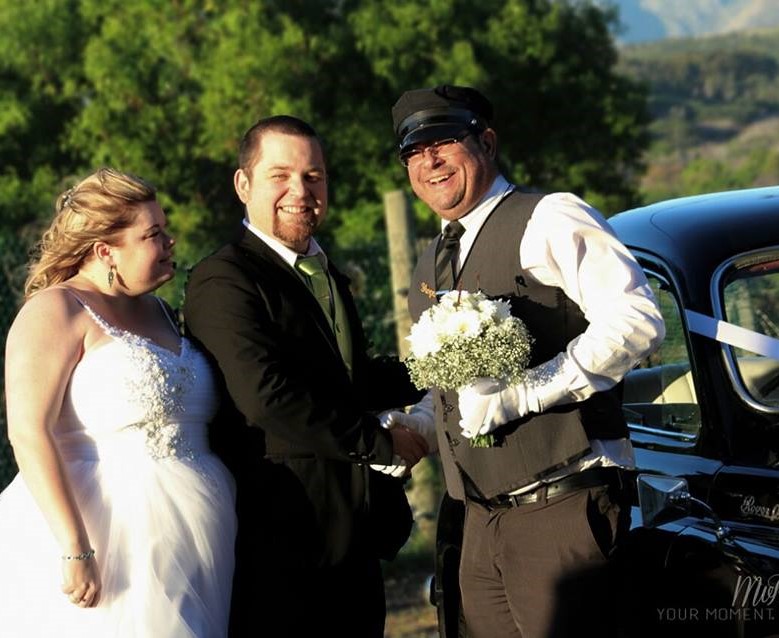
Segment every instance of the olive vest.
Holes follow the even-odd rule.
[[[453,498],[463,500],[465,495],[464,481],[468,483],[468,493],[485,499],[517,490],[577,461],[590,452],[589,440],[622,438],[628,435],[621,409],[621,385],[611,390],[597,393],[584,401],[554,407],[540,414],[534,414],[512,421],[496,430],[498,444],[489,448],[473,448],[461,432],[457,392],[433,389],[436,412],[438,442],[448,491]],[[501,201],[485,221],[457,277],[455,286],[468,291],[482,290],[488,297],[504,299],[510,303],[512,314],[523,321],[534,338],[530,366],[535,366],[552,358],[565,349],[570,341],[585,330],[588,324],[578,306],[566,296],[560,288],[541,285],[523,272],[520,263],[520,245],[528,220],[543,195],[515,191]],[[435,289],[435,253],[438,240],[434,240],[423,253],[415,270],[409,295],[409,309],[414,321],[435,302],[422,289]]]

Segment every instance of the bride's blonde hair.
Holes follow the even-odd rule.
[[[58,196],[56,202],[54,219],[36,246],[35,256],[28,267],[29,273],[24,287],[25,299],[29,299],[35,293],[67,280],[74,276],[90,254],[94,244],[99,241],[113,243],[120,231],[132,225],[136,217],[138,204],[156,200],[156,189],[143,179],[108,168],[102,168]]]

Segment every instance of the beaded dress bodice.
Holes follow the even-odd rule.
[[[185,337],[180,340],[180,353],[173,352],[144,337],[113,327],[82,301],[86,310],[97,324],[111,337],[110,341],[86,352],[74,369],[66,394],[61,416],[55,430],[58,446],[65,459],[105,458],[113,454],[130,455],[134,453],[149,459],[186,458],[194,460],[208,450],[206,425],[217,409],[217,395],[211,370],[204,356]]]

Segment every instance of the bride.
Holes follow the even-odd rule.
[[[167,232],[165,216],[150,185],[138,178],[103,168],[58,197],[55,218],[40,243],[40,257],[32,263],[25,288],[26,300],[8,333],[5,368],[8,431],[20,473],[0,496],[0,632],[5,636],[208,638],[226,636],[234,561],[234,480],[208,448],[206,425],[217,409],[217,393],[207,359],[180,335],[169,307],[150,293],[174,276],[173,240]]]

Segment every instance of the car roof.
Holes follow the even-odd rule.
[[[669,200],[630,210],[612,216],[609,221],[623,243],[630,248],[658,255],[691,284],[696,280],[707,288],[712,273],[719,265],[732,256],[770,246],[779,246],[779,186],[713,193]]]

